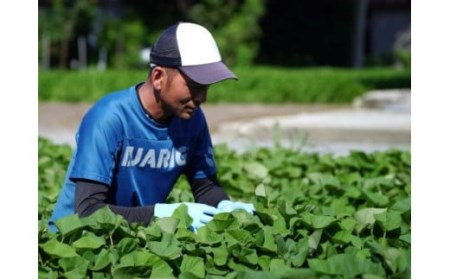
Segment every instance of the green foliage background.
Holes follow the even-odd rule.
[[[258,21],[265,11],[264,0],[223,1],[212,0],[190,1],[182,1],[186,7],[180,8],[176,3],[140,2],[123,2],[123,9],[119,15],[107,9],[108,5],[100,5],[99,1],[83,0],[72,1],[56,0],[50,0],[47,5],[40,5],[39,12],[39,63],[43,57],[42,47],[44,39],[48,39],[51,44],[50,58],[53,64],[52,68],[69,69],[69,59],[70,51],[76,50],[77,39],[81,37],[95,37],[95,42],[88,47],[87,66],[96,65],[99,57],[99,51],[105,51],[108,55],[108,67],[119,69],[134,69],[145,68],[140,61],[140,50],[153,44],[161,32],[170,25],[180,21],[196,22],[209,28],[216,40],[224,60],[229,65],[251,65],[258,52],[258,43],[261,33]]]
[[[391,68],[369,68],[358,70],[338,68],[284,68],[254,66],[250,67],[238,67],[232,70],[239,76],[239,81],[229,80],[210,86],[207,103],[230,102],[283,103],[291,102],[296,103],[351,103],[355,97],[363,94],[372,89],[401,88],[411,88],[411,70],[399,70]],[[147,78],[148,72],[144,70],[109,70],[104,72],[95,70],[77,71],[48,71],[40,70],[38,88],[40,101],[94,102],[109,92],[128,87]]]

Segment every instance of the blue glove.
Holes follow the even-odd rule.
[[[215,214],[219,213],[219,210],[211,206],[205,204],[185,202],[186,203],[175,203],[171,204],[159,203],[155,204],[154,211],[154,216],[159,217],[170,217],[173,213],[181,204],[185,204],[187,207],[189,215],[193,220],[191,224],[191,229],[195,232],[199,228],[207,223],[212,220]]]
[[[221,212],[231,212],[238,209],[242,209],[246,211],[251,214],[253,214],[256,210],[253,204],[247,203],[238,202],[234,202],[229,200],[224,200],[218,203],[217,209]]]

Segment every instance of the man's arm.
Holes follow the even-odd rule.
[[[75,212],[81,217],[89,216],[97,210],[108,205],[112,212],[121,215],[129,222],[134,222],[148,225],[151,219],[154,215],[154,206],[132,207],[119,206],[110,204],[107,203],[107,194],[109,187],[101,183],[89,180],[77,180],[75,188]]]
[[[218,203],[223,200],[229,200],[229,197],[220,185],[215,175],[202,179],[193,179],[189,181],[194,198],[196,203],[201,203],[217,207]]]

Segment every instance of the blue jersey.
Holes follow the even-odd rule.
[[[159,202],[164,202],[180,175],[185,174],[190,178],[201,179],[216,173],[216,169],[210,135],[203,112],[198,108],[188,121],[174,116],[166,125],[160,124],[148,116],[140,103],[135,85],[127,89],[110,94],[104,97],[89,110],[82,120],[76,136],[77,145],[68,169],[63,187],[54,208],[50,223],[64,216],[75,213],[74,207],[75,187],[74,179],[86,179],[96,181],[108,185],[113,191],[112,203],[121,206],[140,206],[153,205]]]

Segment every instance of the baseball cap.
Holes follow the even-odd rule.
[[[181,22],[167,28],[160,36],[151,50],[150,57],[150,65],[156,65],[168,67],[177,68],[190,78],[197,83],[206,85],[218,82],[227,79],[237,79],[237,77],[221,60],[221,56],[216,43],[210,32],[205,27],[193,23]]]

